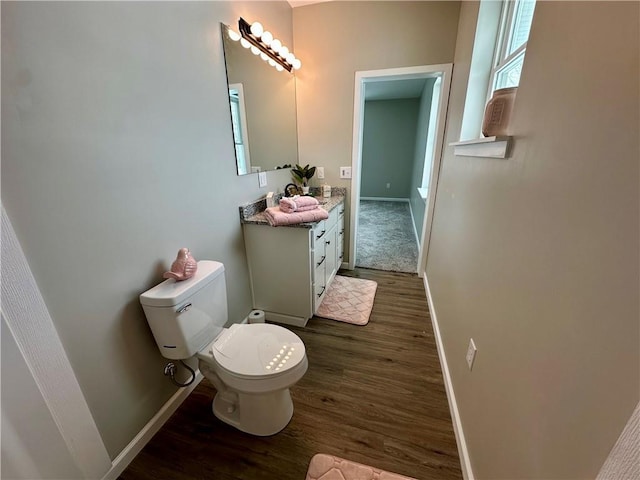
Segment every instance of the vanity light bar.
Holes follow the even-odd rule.
[[[301,63],[286,46],[283,46],[279,40],[274,38],[270,32],[264,30],[261,24],[258,21],[251,25],[241,17],[238,22],[239,29],[242,40],[246,41],[249,45],[242,45],[246,47],[255,47],[267,57],[266,61],[270,63],[275,62],[275,66],[277,70],[285,69],[290,72],[293,69],[300,69]]]

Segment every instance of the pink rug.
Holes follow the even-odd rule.
[[[376,281],[341,276],[336,274],[316,314],[321,317],[358,325],[364,325],[368,323],[370,314],[372,309],[377,285]]]
[[[343,459],[338,457],[324,454],[316,454],[311,461],[306,476],[306,480],[416,480],[416,479],[385,471],[372,467]]]

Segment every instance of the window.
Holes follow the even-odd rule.
[[[532,22],[535,5],[535,0],[517,0],[513,1],[504,1],[502,11],[501,24],[496,46],[492,68],[489,96],[490,97],[494,90],[502,88],[515,87],[519,85],[520,77],[524,59],[527,42]]]
[[[464,109],[460,135],[460,141],[468,141],[480,138],[482,136],[480,131],[486,103],[496,89],[518,86],[535,7],[535,0],[506,0],[502,1],[482,0],[480,3]]]
[[[243,84],[231,84],[229,87],[229,95],[231,114],[233,134],[237,164],[238,175],[253,173],[250,161],[249,147],[247,139],[246,110],[245,108]]]

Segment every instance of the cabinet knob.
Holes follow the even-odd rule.
[[[328,240],[324,242],[327,244],[325,245],[329,245],[332,243],[330,242],[332,241]]]

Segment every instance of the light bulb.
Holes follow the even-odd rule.
[[[240,34],[231,29],[228,29],[228,36],[232,41],[236,41],[240,40],[241,37]]]
[[[299,70],[301,67],[301,62],[300,60],[296,58],[292,63],[292,65],[295,70]]]
[[[280,56],[284,58],[289,54],[289,49],[285,46],[283,45],[280,50],[279,53]]]
[[[250,30],[253,35],[260,38],[264,31],[262,24],[258,22],[254,22],[251,26]]]
[[[275,67],[276,63],[276,61],[270,58],[268,61],[269,65],[273,67]]]
[[[247,49],[251,47],[251,44],[244,38],[243,37],[240,41],[240,43],[242,47]]]
[[[260,58],[265,61],[266,61],[270,58],[263,52],[261,53],[260,54]]]
[[[284,70],[284,69],[280,64],[276,64],[276,70],[280,72]]]
[[[275,53],[279,53],[279,52],[282,47],[282,43],[277,39],[273,39],[273,40],[271,43],[270,47]]]
[[[290,64],[292,64],[296,57],[295,56],[291,51],[287,56],[286,54],[285,60]]]
[[[260,50],[255,46],[251,46],[251,53],[255,54],[253,55],[258,55],[260,54]]]
[[[265,31],[262,35],[261,37],[261,41],[267,46],[269,46],[273,40],[273,36],[269,31]]]

